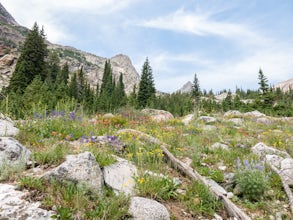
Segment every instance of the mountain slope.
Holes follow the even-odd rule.
[[[280,88],[283,92],[287,92],[291,89],[293,89],[293,78],[290,79],[285,81],[283,81],[281,82],[276,84],[274,87],[275,88]]]
[[[49,49],[57,52],[60,58],[61,64],[68,63],[71,72],[76,71],[82,67],[86,78],[92,87],[95,88],[97,83],[101,84],[104,68],[104,64],[107,59],[111,62],[114,76],[117,80],[121,72],[122,73],[126,92],[128,94],[132,91],[134,84],[138,85],[140,78],[129,57],[121,54],[115,56],[111,58],[106,58],[94,55],[71,47],[54,44],[47,42]],[[14,70],[18,58],[20,54],[20,46],[24,41],[29,29],[25,27],[20,26],[4,7],[0,4],[0,75],[0,90],[5,86],[7,86]]]

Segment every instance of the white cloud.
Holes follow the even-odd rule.
[[[48,33],[48,39],[55,43],[59,43],[66,40],[70,39],[71,34],[66,25],[62,23],[58,20],[58,16],[66,14],[64,13],[72,12],[71,17],[75,12],[76,14],[71,18],[75,21],[79,20],[82,15],[87,15],[91,14],[96,15],[103,15],[121,10],[129,6],[134,0],[100,0],[96,1],[92,0],[82,0],[84,1],[76,0],[52,0],[48,1],[36,0],[1,0],[3,5],[15,18],[20,24],[29,28],[33,26],[34,22],[38,22],[39,25],[43,25],[45,28],[45,32]]]
[[[219,11],[202,13],[198,11],[192,13],[188,12],[183,9],[180,9],[168,15],[148,20],[141,21],[137,21],[135,25],[151,28],[163,29],[172,31],[188,33],[201,36],[210,35],[215,35],[227,38],[233,39],[241,37],[243,41],[248,38],[251,39],[258,40],[258,36],[252,31],[243,24],[235,23],[224,21],[215,21],[210,17]]]

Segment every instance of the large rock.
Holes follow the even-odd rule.
[[[243,124],[243,119],[239,118],[231,118],[226,121],[233,123],[235,126],[242,126]]]
[[[140,197],[132,197],[131,200],[129,209],[129,213],[132,215],[134,220],[168,220],[170,219],[170,215],[167,209],[163,205],[158,202],[154,200],[149,199]]]
[[[244,116],[256,118],[261,117],[265,117],[266,115],[256,110],[255,111],[249,112],[244,113]]]
[[[144,109],[143,108],[142,113],[149,115],[153,121],[159,122],[164,121],[164,122],[169,121],[169,120],[174,118],[174,116],[169,112],[163,110],[151,109]]]
[[[66,180],[71,181],[80,185],[85,186],[94,191],[101,193],[102,191],[103,177],[102,172],[99,165],[96,161],[95,157],[92,153],[88,152],[84,152],[77,155],[68,155],[65,162],[60,165],[52,170],[44,174],[44,177],[47,179],[53,178],[59,181]]]
[[[256,122],[262,124],[267,125],[272,124],[272,122],[269,118],[265,117],[260,117],[256,119]]]
[[[17,136],[19,132],[19,129],[15,127],[14,126],[13,122],[8,118],[2,119],[0,115],[0,137],[10,137]]]
[[[281,165],[281,163],[284,158],[277,155],[271,155],[269,154],[265,156],[266,162],[271,165],[275,166],[276,168],[280,169]]]
[[[262,157],[265,157],[267,155],[277,155],[284,158],[290,158],[290,156],[287,152],[283,151],[281,151],[272,147],[269,147],[263,143],[259,142],[261,143],[258,143],[254,146],[251,148],[252,152]]]
[[[40,204],[40,202],[31,203],[23,199],[27,194],[26,192],[18,191],[15,186],[10,185],[6,184],[0,184],[0,219],[10,219],[14,220],[18,219],[33,220],[47,220],[52,219],[51,217],[54,213],[53,211],[49,211],[39,208]]]
[[[111,165],[103,167],[104,180],[106,185],[113,189],[116,194],[123,193],[127,195],[134,195],[135,193],[135,182],[134,177],[137,176],[137,168],[130,162],[124,159],[117,157],[114,158],[118,161],[117,162]]]
[[[31,152],[28,150],[21,144],[16,140],[14,138],[8,137],[0,137],[0,167],[4,167],[9,166],[24,166],[29,159]]]
[[[224,115],[224,117],[233,117],[231,118],[236,117],[241,117],[242,115],[243,114],[239,111],[235,110],[231,110],[227,111]]]
[[[287,158],[281,161],[281,167],[280,174],[288,185],[291,186],[293,186],[293,159],[291,158]]]
[[[185,116],[184,116],[182,120],[182,122],[185,124],[183,125],[188,125],[194,118],[194,114],[189,114]]]
[[[205,123],[213,123],[217,121],[217,119],[213,117],[209,116],[201,116],[197,119],[200,121],[203,121]]]

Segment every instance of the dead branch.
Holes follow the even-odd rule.
[[[235,217],[240,220],[250,220],[252,219],[248,216],[238,207],[230,200],[224,195],[220,192],[214,187],[212,187],[205,177],[200,175],[197,171],[194,170],[189,166],[182,162],[178,159],[170,152],[169,152],[167,148],[171,147],[158,139],[137,130],[131,129],[123,129],[118,131],[118,133],[129,133],[143,141],[150,142],[148,143],[156,144],[160,145],[162,151],[166,158],[170,161],[172,166],[176,169],[177,169],[182,173],[194,180],[200,181],[201,182],[206,186],[207,186],[214,196],[220,200],[224,205],[230,217]]]

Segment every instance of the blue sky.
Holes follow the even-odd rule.
[[[256,89],[258,85],[258,72],[260,67],[272,85],[293,77],[293,0],[278,1],[274,0],[179,0],[85,0],[52,0],[48,1],[36,0],[0,0],[3,5],[21,25],[31,28],[34,22],[44,26],[47,37],[51,42],[74,47],[100,56],[109,58],[120,53],[128,55],[139,73],[146,57],[148,57],[153,70],[156,87],[159,91],[172,92],[178,89],[188,81],[193,81],[194,74],[196,73],[202,89],[217,91],[224,89],[229,89],[233,90],[237,87],[245,89]]]

